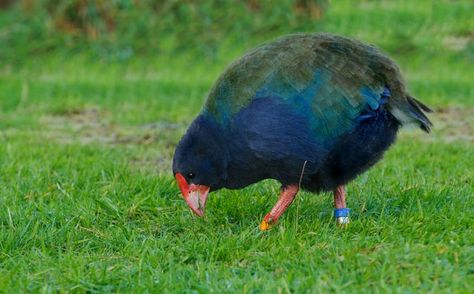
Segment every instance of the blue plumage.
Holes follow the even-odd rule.
[[[352,40],[325,34],[315,35],[297,35],[265,45],[251,52],[235,63],[221,76],[211,90],[204,109],[190,127],[176,149],[173,165],[173,169],[184,195],[190,189],[187,185],[215,190],[222,188],[238,189],[268,178],[277,180],[283,184],[281,202],[287,207],[291,201],[284,201],[285,197],[294,197],[299,187],[315,192],[334,190],[341,196],[342,186],[375,164],[394,141],[399,128],[403,123],[417,122],[423,130],[428,131],[431,123],[423,112],[430,109],[407,94],[400,73],[394,63],[374,48]],[[196,206],[196,195],[192,200],[186,200],[195,213],[203,213]],[[265,221],[279,217],[268,214]]]

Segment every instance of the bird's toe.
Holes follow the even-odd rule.
[[[266,231],[270,229],[271,227],[270,223],[264,220],[260,223],[259,228],[262,231]]]
[[[268,213],[264,218],[261,223],[260,222],[259,229],[262,231],[266,231],[270,229],[277,221],[277,219],[270,214],[272,213]]]

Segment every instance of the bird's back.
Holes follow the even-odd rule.
[[[257,48],[232,64],[219,78],[209,93],[204,111],[210,114],[223,124],[228,123],[237,114],[257,99],[271,97],[282,100],[307,119],[316,139],[323,141],[335,138],[353,128],[365,109],[376,109],[386,101],[388,110],[402,123],[416,122],[427,131],[431,124],[421,110],[429,110],[425,106],[409,96],[406,91],[402,77],[396,64],[375,48],[355,40],[324,33],[316,34],[299,34],[287,36]],[[382,98],[389,88],[391,98],[384,102]]]

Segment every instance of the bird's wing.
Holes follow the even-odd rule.
[[[303,116],[293,107],[277,97],[262,97],[262,98],[254,100],[234,117],[230,126],[233,135],[237,136],[239,140],[237,144],[244,146],[244,150],[250,149],[254,158],[262,159],[267,165],[284,165],[290,171],[299,170],[304,162],[307,161],[307,170],[316,169],[326,156],[329,151],[324,145],[317,141],[310,127],[307,119]]]
[[[251,104],[254,100],[266,97],[277,97],[292,106],[308,119],[317,139],[324,141],[329,141],[350,130],[359,122],[358,118],[366,110],[375,110],[384,102],[383,93],[389,91],[390,98],[387,102],[387,108],[402,122],[413,120],[419,123],[422,128],[429,128],[430,122],[423,113],[424,108],[407,94],[398,67],[387,57],[373,47],[354,40],[328,34],[300,34],[284,38],[257,48],[230,66],[212,88],[204,109],[211,114],[219,121],[224,124],[230,121],[234,115]]]

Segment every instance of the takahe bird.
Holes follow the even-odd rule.
[[[186,202],[194,213],[202,217],[209,192],[224,188],[239,189],[265,179],[274,179],[282,183],[280,199],[263,220],[259,228],[265,230],[275,223],[292,202],[300,188],[313,192],[334,191],[335,215],[338,224],[346,224],[349,220],[349,210],[346,206],[344,185],[375,164],[394,141],[401,125],[415,124],[428,133],[432,124],[423,112],[430,112],[429,108],[408,94],[403,79],[397,66],[394,62],[375,48],[352,39],[325,33],[290,35],[260,46],[233,63],[219,78],[211,90],[202,111],[193,122],[176,148],[173,163],[173,172]]]

